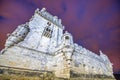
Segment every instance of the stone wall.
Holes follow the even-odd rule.
[[[14,46],[10,48],[5,51],[4,54],[0,54],[0,65],[2,65],[12,67],[23,68],[35,70],[48,70],[49,72],[52,68],[51,69],[52,63],[52,56],[46,54],[35,50],[33,49],[29,49],[22,47],[16,46]],[[49,67],[49,70],[48,69]]]

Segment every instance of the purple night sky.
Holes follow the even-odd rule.
[[[50,12],[52,14],[57,16],[62,19],[63,26],[64,24],[65,26],[65,30],[66,30],[72,34],[74,39],[74,42],[77,43],[90,50],[97,53],[98,54],[99,50],[101,50],[108,56],[110,60],[114,65],[113,64],[114,70],[114,72],[120,72],[120,5],[120,1],[118,0],[0,0],[0,51],[3,47],[4,48],[5,41],[7,37],[7,33],[12,33],[10,32],[14,31],[17,26],[26,22],[29,21],[29,20],[34,13],[35,9],[37,8],[42,9],[40,8],[45,7],[49,13]]]

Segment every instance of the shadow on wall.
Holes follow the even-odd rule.
[[[115,75],[116,80],[120,80],[120,74],[114,74],[114,77]]]

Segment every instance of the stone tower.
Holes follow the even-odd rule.
[[[25,70],[31,70],[35,73],[34,70],[39,72],[35,74],[37,75],[41,72],[45,72],[47,73],[52,72],[55,76],[57,78],[63,78],[63,80],[66,78],[69,79],[74,79],[78,80],[83,78],[88,79],[97,78],[101,78],[105,80],[110,79],[114,80],[112,64],[106,55],[101,52],[103,51],[100,51],[100,55],[98,55],[75,43],[74,43],[72,35],[68,32],[66,30],[63,34],[64,27],[61,22],[63,21],[56,16],[54,16],[47,12],[45,8],[41,9],[43,10],[36,9],[34,14],[30,20],[26,23],[18,26],[15,31],[12,32],[14,33],[9,34],[7,41],[6,39],[5,48],[1,51],[0,58],[0,71],[2,71],[2,74],[0,74],[1,75],[6,73],[7,72],[12,75],[16,73],[16,69]],[[28,71],[27,73],[24,72],[24,70],[22,74],[27,74],[28,76]],[[12,72],[10,71],[15,70]],[[41,78],[40,76],[37,77]],[[49,78],[52,79],[53,77]],[[21,73],[22,72],[18,73],[21,74]]]

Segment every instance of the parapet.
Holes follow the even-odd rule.
[[[59,20],[57,16],[54,16],[52,15],[48,12],[47,12],[45,8],[43,8],[40,10],[37,8],[35,11],[35,13],[39,14],[41,16],[46,19],[50,21],[57,26],[63,29],[64,31],[64,27],[61,22],[62,22],[60,18]]]

